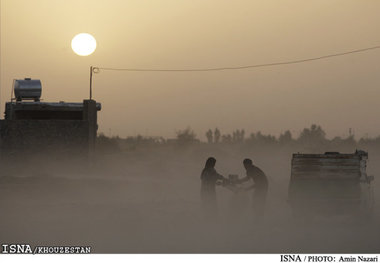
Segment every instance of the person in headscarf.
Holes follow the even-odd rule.
[[[201,196],[202,208],[203,212],[206,216],[210,218],[210,217],[215,218],[218,212],[217,210],[216,191],[216,185],[221,185],[227,180],[215,170],[216,159],[212,157],[207,159],[204,169],[203,168],[201,175]]]

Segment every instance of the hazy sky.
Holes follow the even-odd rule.
[[[323,0],[263,1],[245,0],[69,0],[1,0],[1,110],[9,99],[13,79],[28,77],[42,79],[44,101],[80,101],[88,97],[90,65],[103,67],[142,68],[177,68],[237,66],[307,58],[380,45],[380,1]],[[260,131],[277,135],[288,129],[297,134],[301,129],[314,123],[320,124],[327,132],[330,137],[337,135],[346,136],[349,128],[353,128],[357,136],[376,136],[380,134],[380,124],[378,120],[380,93],[380,49],[368,52],[302,64],[237,71],[177,73],[101,72],[94,76],[94,99],[102,103],[103,108],[99,115],[99,128],[103,133],[124,136],[140,134],[174,137],[176,131],[191,126],[202,139],[207,129],[219,127],[224,134],[238,128],[244,128],[247,132]],[[74,54],[70,45],[72,37],[81,32],[91,33],[97,40],[98,48],[90,57],[81,57]]]

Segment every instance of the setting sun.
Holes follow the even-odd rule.
[[[96,42],[95,38],[91,35],[87,33],[82,33],[78,34],[73,38],[71,42],[71,46],[73,50],[77,55],[82,56],[87,56],[91,54],[95,51],[97,43]]]

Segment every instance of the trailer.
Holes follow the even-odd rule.
[[[362,218],[370,218],[373,212],[374,204],[373,180],[374,176],[368,176],[366,171],[368,156],[368,152],[357,150],[351,154],[344,154],[337,152],[327,152],[323,154],[305,154],[297,153],[292,155],[291,170],[291,175],[288,194],[288,200],[294,216],[299,217],[318,215],[356,215]]]

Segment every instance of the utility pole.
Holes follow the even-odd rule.
[[[90,90],[89,99],[92,100],[92,82],[93,70],[93,66],[90,66]]]

